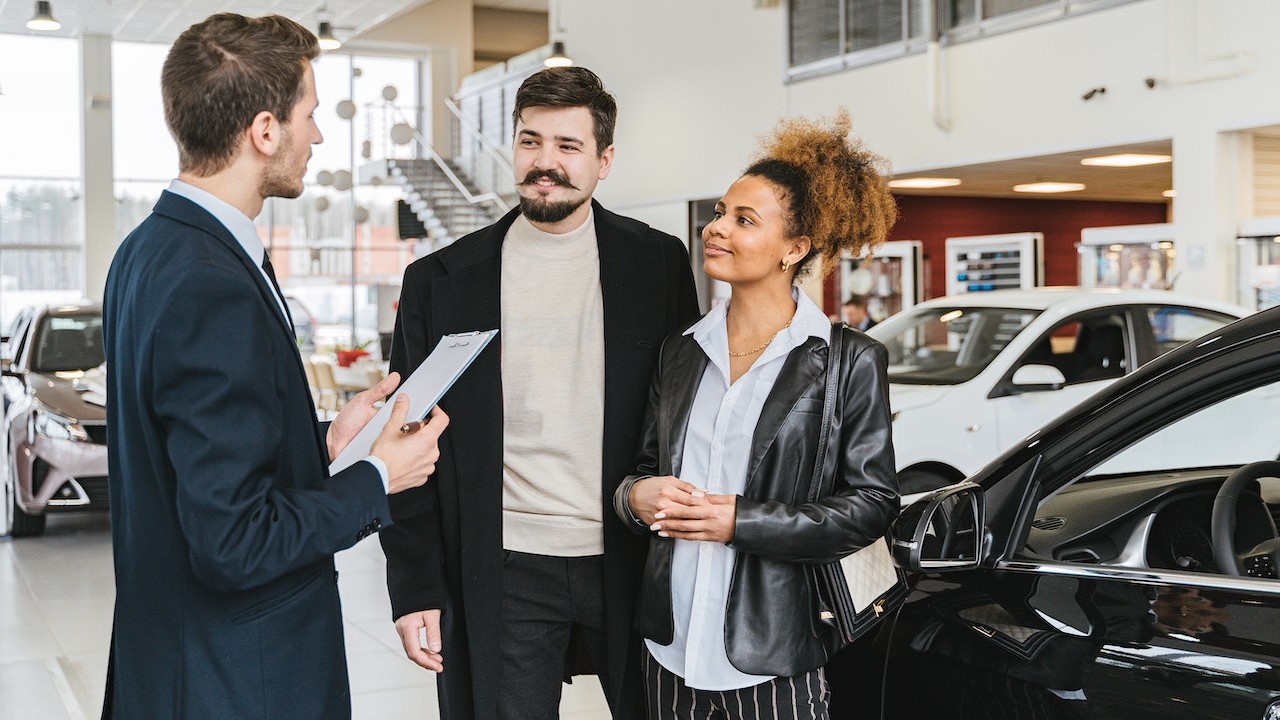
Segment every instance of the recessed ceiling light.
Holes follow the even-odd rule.
[[[1162,196],[1168,198],[1173,198],[1177,196],[1177,191],[1173,189],[1169,189],[1162,192]]]
[[[957,178],[929,177],[915,177],[891,180],[888,184],[892,188],[923,189],[933,189],[957,186],[961,184],[961,180]]]
[[[1156,164],[1168,163],[1172,161],[1172,156],[1159,154],[1122,153],[1110,155],[1085,158],[1080,161],[1082,165],[1113,167],[1131,167]]]
[[[1084,190],[1086,186],[1081,183],[1059,182],[1038,182],[1016,185],[1012,188],[1015,192],[1030,193],[1048,194],[1072,192]]]

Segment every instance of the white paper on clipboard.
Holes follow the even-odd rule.
[[[410,403],[405,422],[423,419],[499,331],[494,330],[444,335],[432,352],[409,376],[370,421],[344,449],[330,465],[329,470],[331,476],[368,457],[375,442],[390,417],[395,398],[402,393],[407,393]]]

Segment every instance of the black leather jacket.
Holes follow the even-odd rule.
[[[735,538],[730,545],[737,553],[726,608],[725,644],[729,661],[743,673],[789,677],[820,667],[841,644],[833,629],[817,621],[804,563],[834,561],[883,536],[898,512],[898,488],[892,444],[885,347],[860,332],[846,327],[833,441],[837,467],[833,494],[816,503],[807,502],[817,449],[822,410],[828,343],[811,337],[791,352],[764,406],[755,429],[745,491],[736,504]],[[626,499],[635,481],[656,475],[679,475],[691,405],[709,360],[692,336],[672,335],[664,344],[651,390],[635,475],[628,476],[614,494],[616,514],[639,533],[650,531],[633,516]],[[675,540],[652,535],[636,616],[636,627],[643,636],[663,645],[673,641],[674,624],[671,597],[671,565]]]

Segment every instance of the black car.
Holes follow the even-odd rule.
[[[893,529],[895,558],[910,572],[914,591],[900,611],[828,665],[835,718],[1280,718],[1280,434],[1280,313],[1279,307],[1225,326],[1154,361],[1037,431],[965,482],[935,492],[905,509]]]

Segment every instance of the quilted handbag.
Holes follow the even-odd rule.
[[[896,610],[909,594],[905,573],[893,563],[886,537],[876,541],[835,562],[808,565],[819,622],[834,627],[845,644],[851,643],[876,625],[885,615]],[[813,479],[810,485],[808,500],[813,503],[831,494],[835,479],[832,430],[836,409],[842,351],[844,323],[835,323],[831,329],[823,408],[823,417]]]

